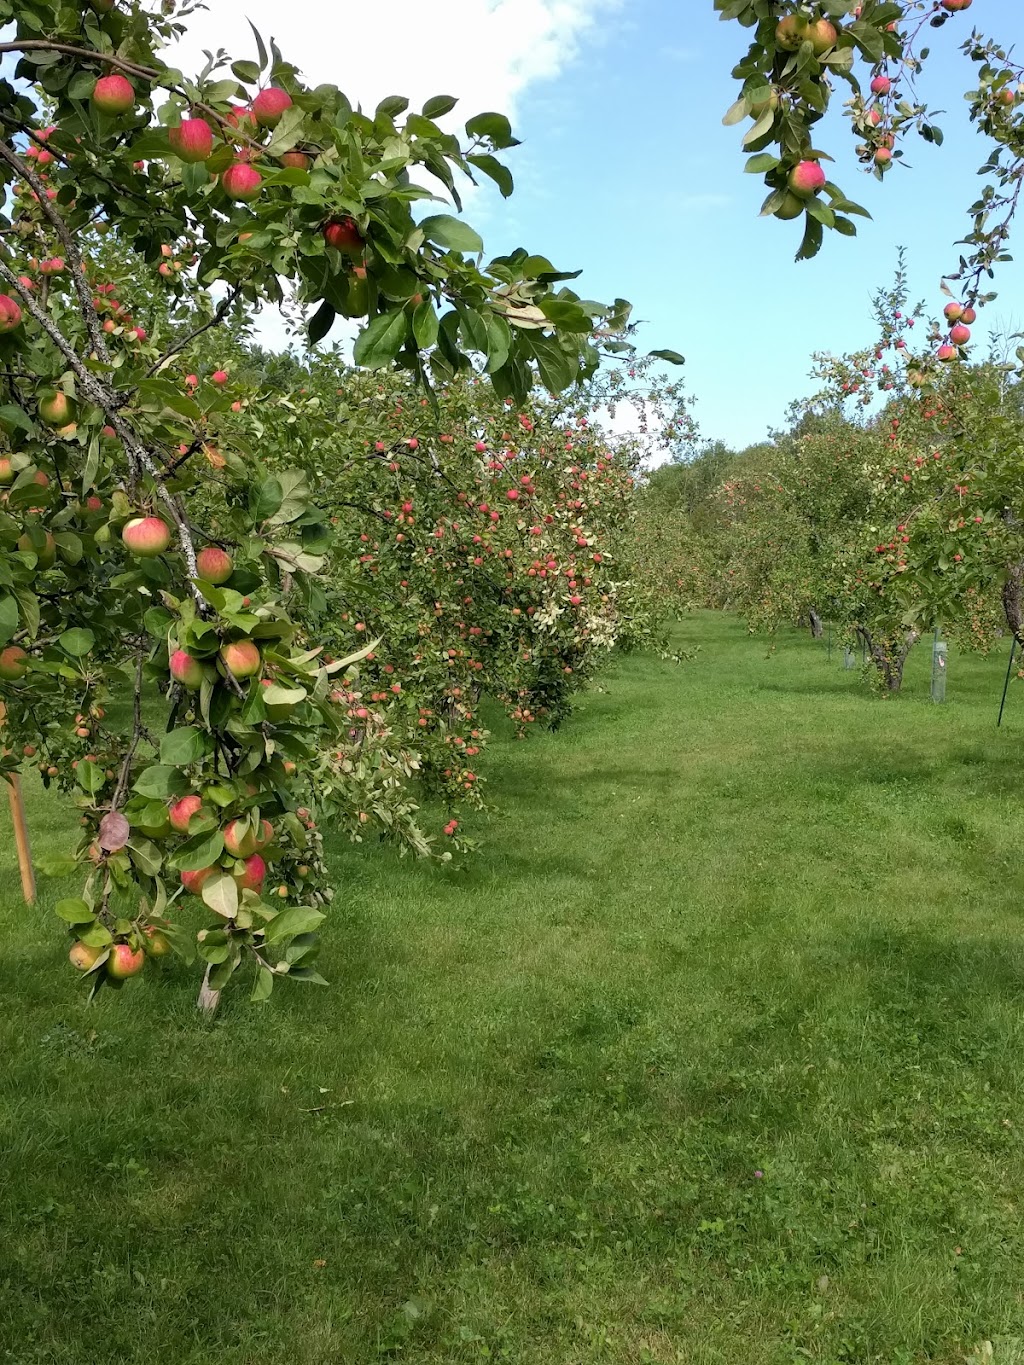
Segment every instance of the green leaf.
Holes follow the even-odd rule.
[[[95,912],[82,899],[61,899],[54,907],[56,914],[67,923],[71,925],[90,923],[95,920]]]
[[[63,877],[69,875],[77,869],[78,861],[73,855],[64,853],[45,852],[33,855],[37,870],[45,877]]]
[[[301,140],[301,134],[306,117],[305,110],[298,104],[294,104],[286,109],[273,133],[270,141],[264,150],[266,156],[277,157],[294,147],[297,142]]]
[[[92,631],[84,628],[71,628],[59,636],[58,643],[63,650],[70,656],[74,658],[84,657],[92,650],[95,644],[95,637]]]
[[[257,972],[250,998],[251,1002],[261,1002],[267,1000],[272,992],[274,984],[274,973],[268,969],[261,966]]]
[[[593,318],[577,303],[570,300],[553,298],[544,298],[539,301],[539,310],[561,331],[572,333],[590,333],[594,327]]]
[[[178,768],[154,764],[144,770],[133,785],[133,790],[142,796],[153,799],[157,799],[181,796],[187,791],[189,784],[187,775]]]
[[[19,613],[17,600],[11,596],[7,596],[0,600],[0,645],[6,645],[13,637],[19,626]]]
[[[163,764],[181,767],[189,765],[197,761],[203,756],[206,747],[204,734],[195,727],[182,727],[169,732],[160,738],[160,757]]]
[[[501,149],[519,145],[518,139],[513,138],[509,121],[505,116],[497,112],[489,111],[477,115],[466,122],[465,129],[467,136],[474,139],[487,138],[495,148]]]
[[[294,906],[282,911],[270,921],[265,930],[265,938],[267,942],[277,942],[283,939],[297,934],[311,932],[327,917],[320,911],[308,906]]]
[[[492,374],[506,363],[510,352],[512,343],[511,330],[505,319],[491,312],[485,312],[483,316],[487,337],[488,372]]]
[[[420,222],[418,226],[428,240],[447,249],[474,254],[483,251],[483,243],[480,237],[469,225],[454,217],[442,214],[430,216]]]
[[[432,300],[426,297],[416,308],[413,314],[412,325],[413,335],[419,348],[426,351],[436,344],[438,334],[439,320]]]
[[[171,859],[171,864],[180,871],[197,871],[210,866],[220,857],[224,849],[223,835],[218,829],[197,834],[186,840],[176,851]]]
[[[744,147],[750,146],[771,132],[777,113],[769,106],[746,133],[743,138],[742,143]]]
[[[522,334],[525,341],[536,359],[542,381],[551,393],[559,393],[568,387],[576,376],[576,370],[569,358],[555,338],[547,337],[537,332],[529,331]]]
[[[19,406],[12,404],[0,405],[0,426],[8,430],[13,428],[22,430],[28,433],[35,432],[35,426],[28,414]]]
[[[307,325],[310,345],[317,345],[330,331],[337,316],[335,308],[325,299]]]
[[[247,84],[254,84],[259,80],[260,68],[257,64],[250,61],[241,60],[233,63],[231,67],[232,72],[240,82]]]
[[[273,683],[262,691],[262,698],[265,706],[278,706],[293,707],[306,699],[307,693],[303,687],[287,688],[277,683]]]
[[[763,174],[773,170],[781,164],[780,159],[771,153],[763,152],[749,157],[744,168],[745,173]]]
[[[95,763],[83,759],[78,764],[75,774],[78,784],[86,791],[91,794],[98,792],[105,782],[104,771]]]
[[[408,333],[409,319],[403,308],[375,317],[360,333],[353,348],[353,359],[356,364],[371,369],[384,367],[392,362],[404,343]]]
[[[672,364],[679,365],[685,364],[685,357],[676,351],[668,349],[658,349],[650,351],[650,355],[664,360]]]
[[[127,846],[131,860],[138,870],[145,876],[154,877],[159,871],[163,861],[163,856],[155,843],[139,835],[134,835],[130,838]]]
[[[440,95],[428,99],[424,104],[421,111],[424,117],[431,119],[436,119],[450,112],[458,102],[458,98],[446,95]]]
[[[281,506],[284,495],[284,491],[279,480],[271,478],[258,485],[250,496],[250,506],[253,518],[257,522],[269,519],[277,513]]]
[[[296,966],[288,974],[288,979],[294,981],[325,986],[329,984],[313,967]]]
[[[821,223],[809,214],[806,217],[805,234],[795,258],[798,261],[811,259],[816,256],[821,247],[823,239],[823,228]]]
[[[467,156],[466,160],[489,177],[498,187],[503,197],[507,198],[511,196],[514,190],[514,182],[512,174],[506,166],[490,154],[472,154]]]
[[[746,97],[742,96],[731,105],[722,119],[723,126],[733,126],[741,122],[749,114],[749,106]]]
[[[235,918],[238,908],[238,888],[233,878],[225,873],[216,873],[204,883],[201,893],[202,900],[211,910],[227,919]]]

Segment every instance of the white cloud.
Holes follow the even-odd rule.
[[[618,9],[623,0],[446,0],[429,9],[422,0],[381,0],[374,13],[372,30],[347,4],[326,0],[223,0],[211,0],[210,8],[190,15],[185,40],[162,55],[170,64],[194,75],[205,65],[204,51],[227,50],[233,60],[257,56],[249,19],[267,43],[273,36],[284,58],[298,68],[308,85],[335,83],[353,102],[370,111],[385,95],[406,95],[415,109],[434,94],[458,96],[459,105],[445,121],[452,129],[476,113],[493,110],[507,114],[515,126],[517,106],[531,84],[554,78],[577,57],[579,42],[605,16]],[[288,342],[276,310],[266,309],[258,319],[257,335],[262,344],[277,350]]]
[[[372,21],[355,13],[350,5],[324,0],[214,0],[209,11],[200,10],[188,19],[188,36],[167,58],[187,71],[202,67],[202,49],[227,48],[233,59],[255,56],[255,44],[246,20],[251,20],[264,38],[275,37],[284,57],[298,67],[309,84],[334,83],[353,101],[371,109],[384,95],[405,94],[417,105],[436,93],[459,96],[462,120],[483,110],[498,110],[513,118],[519,98],[531,83],[556,76],[575,56],[580,38],[604,15],[617,8],[621,0],[446,0],[430,8],[420,0],[384,0],[374,8]]]

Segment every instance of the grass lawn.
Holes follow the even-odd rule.
[[[681,668],[643,657],[619,661],[561,734],[492,746],[489,793],[499,805],[482,854],[462,873],[333,846],[339,893],[321,965],[330,990],[280,988],[264,1009],[230,995],[212,1026],[194,1016],[195,977],[181,967],[84,1008],[50,904],[67,890],[44,882],[40,908],[22,907],[5,811],[0,939],[0,1361],[22,1365],[330,1365],[339,1362],[710,1365],[961,1362],[987,1338],[996,1342],[994,1365],[1018,1361],[1012,1338],[1024,1338],[1024,898],[1022,894],[1024,687],[1011,693],[1006,726],[994,728],[1006,658],[951,659],[948,705],[928,702],[929,649],[910,659],[904,698],[883,703],[808,638],[786,634],[772,656],[734,620],[703,614],[678,631],[700,654]],[[29,790],[36,845],[70,841],[66,812]]]

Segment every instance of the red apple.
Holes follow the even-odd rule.
[[[63,426],[71,420],[72,408],[71,403],[66,394],[59,390],[46,389],[41,392],[38,402],[38,409],[41,419],[49,425],[57,427]]]
[[[92,91],[92,102],[96,108],[105,114],[117,116],[127,113],[135,106],[135,92],[131,84],[122,74],[112,74],[98,79]]]
[[[365,242],[352,216],[346,216],[339,219],[333,219],[324,226],[323,234],[326,244],[344,254],[351,256],[356,256],[362,253]]]
[[[43,548],[39,549],[34,545],[30,535],[26,532],[18,539],[17,548],[21,551],[34,553],[37,558],[37,566],[41,569],[46,570],[52,567],[56,560],[56,544],[50,532],[45,533],[46,538]]]
[[[257,838],[247,821],[237,819],[230,822],[223,831],[224,844],[227,851],[233,858],[247,858],[257,850]]]
[[[180,833],[187,833],[192,816],[202,811],[203,806],[201,797],[195,794],[188,794],[172,804],[169,809],[168,817],[171,828]]]
[[[127,523],[121,533],[123,542],[132,554],[141,558],[156,557],[162,554],[168,549],[171,539],[170,529],[162,519],[154,516],[135,517]]]
[[[9,645],[0,652],[0,679],[7,681],[17,681],[23,678],[28,670],[27,662],[28,656],[24,650],[15,645]]]
[[[305,153],[296,150],[292,150],[281,155],[279,159],[280,165],[284,167],[308,170],[311,164],[311,158]]]
[[[229,554],[218,547],[210,546],[201,550],[197,556],[197,566],[199,577],[212,584],[217,585],[222,584],[230,578],[233,568],[232,560]]]
[[[214,866],[191,871],[182,871],[180,875],[181,883],[187,893],[199,896],[206,881],[216,872],[221,870]]]
[[[143,969],[145,962],[145,955],[142,949],[133,949],[129,943],[117,943],[111,948],[109,957],[106,963],[107,974],[116,980],[124,980],[139,973]]]
[[[889,77],[884,75],[877,75],[872,79],[870,87],[873,94],[880,96],[885,96],[890,92],[892,83]]]
[[[262,661],[258,646],[252,640],[241,640],[225,644],[220,651],[220,657],[225,667],[237,678],[245,678],[255,676],[261,669]]]
[[[81,942],[76,942],[69,951],[69,960],[75,968],[82,972],[86,972],[92,968],[104,949],[96,947],[91,947]]]
[[[240,873],[236,871],[232,874],[239,891],[251,890],[259,894],[262,889],[266,873],[266,864],[260,855],[255,853],[245,859],[244,871]]]
[[[259,197],[262,185],[262,177],[254,167],[244,162],[235,162],[224,171],[221,177],[222,187],[227,197],[238,202],[250,202]]]
[[[838,37],[837,29],[832,22],[824,18],[820,18],[811,24],[807,32],[807,36],[811,42],[815,55],[820,57],[833,48],[836,44]]]
[[[272,128],[276,127],[284,113],[293,103],[291,96],[283,88],[271,86],[259,92],[252,102],[252,112],[258,124],[262,127]]]
[[[145,928],[144,933],[147,941],[144,946],[146,955],[155,958],[167,956],[173,951],[171,941],[163,931],[156,926],[150,925]]]
[[[219,386],[224,385],[228,380],[228,373],[222,369],[217,369],[211,376],[211,382]]]
[[[961,321],[964,313],[964,309],[962,305],[956,302],[951,302],[944,307],[944,317],[951,323],[956,323]]]
[[[190,165],[206,161],[213,153],[213,134],[209,124],[202,118],[183,119],[178,127],[168,128],[168,138],[171,149],[180,160]]]
[[[802,198],[806,198],[817,193],[825,185],[827,177],[824,170],[817,161],[805,160],[798,163],[791,171],[789,177],[789,185],[791,192]]]
[[[13,299],[6,295],[0,295],[0,334],[11,332],[20,325],[22,318],[21,308]]]
[[[962,323],[958,323],[950,330],[950,339],[953,344],[960,346],[967,344],[971,337],[971,332],[970,328]]]

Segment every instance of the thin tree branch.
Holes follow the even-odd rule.
[[[99,320],[92,302],[93,294],[83,270],[82,256],[62,217],[54,208],[47,195],[46,186],[15,151],[0,139],[0,159],[6,162],[35,192],[41,208],[62,244],[71,267],[72,279],[77,293],[84,323],[94,350],[103,363],[110,364],[110,356]]]
[[[187,335],[167,351],[147,372],[146,377],[150,377],[162,370],[173,357],[185,349],[194,339],[222,322],[240,293],[241,285],[232,286],[227,296],[218,306],[212,318]]]

